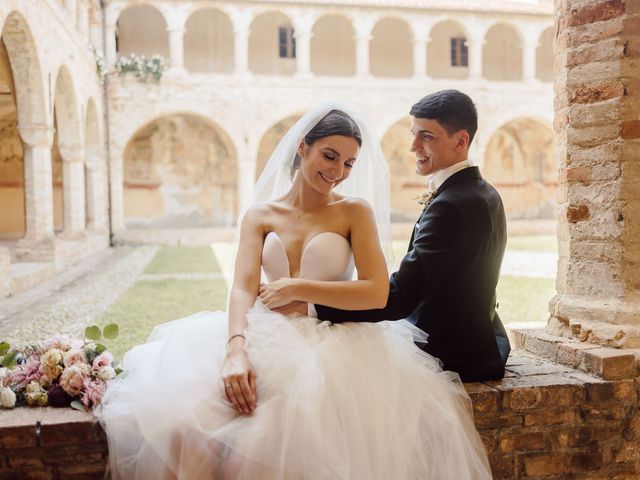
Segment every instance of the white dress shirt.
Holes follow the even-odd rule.
[[[431,175],[427,183],[428,189],[430,191],[436,191],[449,177],[462,170],[466,168],[474,166],[473,162],[469,159],[465,159],[450,166],[435,172]]]

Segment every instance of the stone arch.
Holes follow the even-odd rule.
[[[202,8],[192,13],[186,23],[186,28],[184,36],[184,60],[186,69],[191,72],[205,72],[228,73],[233,71],[234,64],[233,51],[234,47],[233,26],[227,14],[215,8]]]
[[[25,210],[24,154],[23,146],[18,131],[18,110],[16,100],[16,87],[8,54],[4,39],[0,37],[0,206],[0,239],[12,239],[24,237],[26,231]]]
[[[543,31],[540,37],[536,51],[536,78],[546,82],[553,82],[554,55],[553,51],[554,47],[554,30],[552,26]]]
[[[163,15],[156,7],[146,4],[138,4],[126,7],[119,15],[116,25],[116,48],[118,56],[126,56],[132,53],[149,57],[158,54],[169,59],[169,43],[166,20]]]
[[[296,71],[294,27],[290,18],[282,12],[275,11],[261,13],[255,17],[251,23],[249,41],[249,69],[254,73],[272,75],[293,75]]]
[[[286,133],[301,117],[301,115],[291,115],[281,120],[269,128],[269,129],[262,137],[259,144],[256,165],[256,179],[259,177],[267,161],[273,152],[276,146]]]
[[[238,194],[237,190],[238,162],[237,154],[228,134],[214,122],[207,118],[193,113],[178,112],[163,115],[147,122],[131,136],[124,150],[124,166],[123,179],[125,223],[130,226],[188,227],[219,225],[230,225],[235,223],[238,209]]]
[[[85,215],[87,228],[94,230],[104,228],[106,209],[106,182],[107,178],[106,159],[100,124],[95,101],[91,97],[86,105],[85,122],[85,175],[86,209]]]
[[[353,26],[350,20],[342,15],[336,14],[328,14],[318,19],[313,26],[311,44],[311,71],[318,75],[347,76],[353,76],[356,70],[355,33]]]
[[[463,25],[456,21],[452,20],[445,20],[434,25],[430,33],[430,39],[427,48],[427,52],[428,64],[427,62],[428,76],[434,78],[465,79],[469,77],[469,58],[468,41],[469,37]]]
[[[410,152],[411,140],[410,130],[411,126],[411,117],[406,117],[399,120],[388,129],[382,138],[381,145],[383,152],[389,163],[391,187],[391,214],[393,222],[414,221],[421,208],[413,197],[425,192],[425,181],[415,174],[415,156]]]
[[[370,71],[374,76],[383,77],[410,77],[413,73],[413,56],[409,54],[412,50],[412,30],[409,24],[403,19],[392,17],[386,17],[377,22],[372,31],[372,37],[370,45]]]
[[[554,133],[551,125],[539,119],[522,117],[511,120],[499,128],[490,138],[485,151],[483,174],[499,191],[503,199],[507,216],[511,218],[553,218],[555,214],[555,196],[558,180],[558,169],[555,162],[554,149]]]
[[[45,94],[45,86],[37,48],[30,28],[24,17],[19,12],[12,12],[6,19],[3,26],[1,37],[5,46],[12,72],[15,88],[15,96],[17,107],[19,124],[24,125],[45,125],[50,124],[49,117],[47,113],[47,98]]]
[[[518,29],[510,24],[501,22],[494,25],[487,31],[483,48],[483,65],[482,69],[484,77],[489,80],[500,81],[518,81],[522,79],[522,73],[523,43],[521,35]]]

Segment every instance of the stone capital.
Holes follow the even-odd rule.
[[[20,124],[18,127],[20,137],[27,147],[50,147],[53,143],[54,130],[51,126],[44,124]]]
[[[74,145],[59,145],[59,151],[62,158],[65,163],[80,163],[84,161],[84,146],[76,144]]]

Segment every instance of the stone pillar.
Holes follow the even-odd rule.
[[[85,230],[85,188],[84,165],[84,149],[80,146],[60,146],[60,152],[63,162],[63,176],[64,220],[64,229],[62,236],[68,239],[79,238]]]
[[[536,52],[538,45],[538,38],[524,38],[522,51],[522,66],[523,80],[526,82],[532,82],[536,80]]]
[[[427,75],[427,61],[428,63],[427,54],[428,32],[421,29],[417,29],[414,27],[415,34],[413,40],[413,76],[417,79],[424,79]]]
[[[120,12],[113,7],[114,3],[110,2],[107,6],[105,11],[103,11],[103,15],[106,15],[106,30],[104,50],[105,60],[108,70],[111,70],[117,61],[116,40],[116,24]],[[102,38],[102,34],[100,34],[101,38]],[[102,40],[100,42],[102,45]]]
[[[111,191],[111,220],[112,234],[125,230],[124,217],[124,178],[123,174],[124,152],[124,147],[120,147],[112,146],[112,151],[111,156],[115,160],[111,161],[110,170],[109,187]]]
[[[478,40],[472,40],[468,39],[466,43],[468,48],[469,76],[470,80],[478,80],[482,79],[482,68],[483,60],[482,55],[484,43],[484,39]]]
[[[177,75],[187,74],[184,65],[184,36],[185,30],[184,26],[179,26],[166,29],[168,30],[169,38],[170,70],[166,73]]]
[[[244,77],[249,75],[249,63],[248,59],[249,53],[248,45],[249,41],[249,30],[234,30],[234,71],[236,75]]]
[[[23,142],[24,156],[26,234],[24,238],[18,242],[16,253],[21,260],[37,261],[42,260],[52,260],[54,253],[53,199],[51,147],[53,142],[53,128],[48,125],[40,124],[21,125],[17,128]]]
[[[297,70],[296,75],[301,78],[308,78],[312,76],[310,61],[310,52],[312,33],[310,25],[299,25],[301,26],[296,25],[294,34],[296,42],[296,66]]]
[[[640,23],[640,9],[637,2],[604,2],[600,0],[566,0],[556,3],[556,23],[555,128],[557,135],[557,159],[560,166],[558,235],[559,241],[559,259],[556,296],[550,302],[550,317],[547,328],[552,333],[604,345],[640,348],[640,141],[640,120],[637,115],[640,104],[640,39],[637,27]]]
[[[354,23],[356,44],[356,75],[359,77],[370,77],[370,45],[372,37],[372,30],[373,22],[369,19],[365,18],[361,18]]]

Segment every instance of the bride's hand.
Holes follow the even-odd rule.
[[[259,297],[261,301],[267,308],[272,309],[286,305],[297,299],[294,296],[295,279],[287,278],[283,278],[267,284],[260,284]]]
[[[234,408],[241,413],[250,414],[256,407],[257,396],[256,395],[256,375],[249,361],[246,351],[243,349],[232,349],[228,352],[223,366],[221,376],[223,381],[226,399],[232,403]]]

